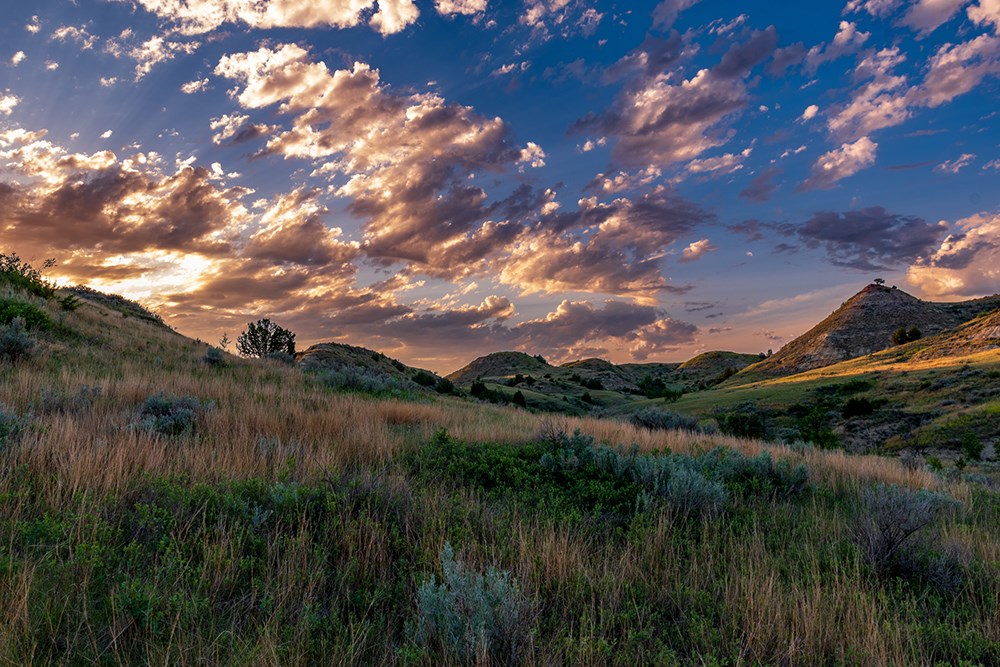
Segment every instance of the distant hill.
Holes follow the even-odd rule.
[[[448,379],[459,385],[468,385],[480,378],[502,378],[511,377],[519,373],[526,375],[531,374],[543,374],[557,369],[553,366],[523,352],[505,351],[496,352],[477,358],[464,367],[447,375]]]
[[[784,346],[774,355],[737,373],[727,384],[734,385],[770,378],[788,376],[871,354],[892,347],[892,333],[900,328],[916,327],[926,337],[954,328],[980,314],[1000,307],[1000,296],[953,303],[939,303],[924,301],[896,288],[871,284],[848,300],[829,316],[807,332]]]
[[[410,389],[433,386],[440,381],[440,377],[432,372],[408,366],[379,352],[362,347],[339,343],[330,342],[313,345],[306,350],[296,354],[296,360],[302,367],[310,370],[358,373],[362,373],[369,377],[396,384],[401,388]]]

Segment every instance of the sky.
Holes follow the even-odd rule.
[[[0,0],[0,248],[34,261],[57,260],[47,275],[63,284],[84,284],[148,303],[180,332],[212,343],[265,316],[296,332],[298,347],[332,340],[376,349],[415,365],[447,373],[491,351],[517,349],[560,362],[597,355],[618,362],[682,361],[706,350],[767,351],[801,334],[876,277],[926,299],[955,300],[1000,293],[1000,0],[818,0],[808,3],[703,1],[453,0]]]

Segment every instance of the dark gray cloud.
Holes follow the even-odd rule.
[[[816,213],[805,223],[797,227],[796,234],[809,249],[824,248],[828,259],[833,265],[863,270],[886,270],[904,263],[911,262],[937,248],[948,230],[947,223],[929,223],[921,218],[890,213],[882,207],[873,207],[844,213],[824,212]]]
[[[779,187],[773,180],[784,172],[778,167],[771,167],[759,173],[747,187],[742,190],[739,194],[743,198],[753,202],[762,203],[768,201],[774,193]]]
[[[734,78],[746,76],[752,68],[774,53],[777,42],[777,32],[774,26],[770,26],[764,30],[753,32],[751,36],[746,42],[733,45],[724,56],[719,64],[714,70],[716,75],[723,78]]]
[[[807,52],[805,45],[801,42],[797,42],[786,47],[775,49],[772,61],[767,67],[767,71],[771,76],[778,77],[782,77],[789,68],[796,67],[804,62]]]

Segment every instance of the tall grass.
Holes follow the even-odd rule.
[[[0,365],[0,403],[25,419],[18,441],[0,450],[0,663],[197,664],[459,664],[457,655],[435,653],[412,639],[419,586],[440,571],[442,545],[451,543],[470,572],[509,571],[538,612],[525,664],[845,664],[906,665],[1000,660],[1000,504],[995,495],[883,457],[850,455],[684,431],[652,431],[619,421],[552,417],[443,397],[406,401],[324,390],[294,368],[273,362],[236,360],[212,367],[202,361],[207,348],[163,328],[86,301],[77,311],[61,315],[62,326],[40,336],[40,352],[27,360]],[[583,432],[601,443],[696,455],[721,445],[751,457],[763,452],[807,466],[814,491],[797,500],[763,497],[740,500],[720,518],[684,519],[664,510],[621,517],[572,513],[562,516],[452,478],[419,484],[398,462],[430,441],[441,428],[458,441],[516,448],[553,429]],[[943,519],[941,538],[957,543],[969,554],[969,583],[948,598],[903,583],[881,582],[851,540],[854,499],[875,483],[943,491],[962,502],[962,510]],[[134,427],[146,399],[159,393],[215,403],[192,431],[172,436]],[[83,385],[102,388],[87,404],[65,410],[38,409],[43,395],[75,396]]]

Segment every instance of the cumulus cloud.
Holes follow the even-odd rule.
[[[971,163],[976,157],[976,155],[971,153],[965,153],[953,160],[946,161],[936,166],[934,170],[939,173],[945,173],[956,174]]]
[[[681,12],[697,4],[701,0],[663,0],[653,9],[653,20],[655,26],[664,30],[668,30],[672,28]]]
[[[860,51],[872,34],[859,30],[856,23],[844,20],[840,22],[838,31],[831,42],[817,45],[811,48],[805,56],[805,68],[811,73],[815,73],[822,64],[838,59],[843,56]]]
[[[459,14],[466,15],[472,15],[485,12],[488,5],[488,0],[435,0],[435,7],[440,14],[445,15]]]
[[[752,154],[752,147],[748,147],[739,153],[728,153],[713,157],[693,160],[687,164],[685,168],[689,173],[696,174],[702,174],[711,173],[717,175],[726,175],[743,169],[743,163]]]
[[[186,94],[193,94],[207,90],[210,81],[207,78],[199,80],[195,80],[182,84],[180,88],[180,91]]]
[[[804,121],[808,121],[814,118],[818,114],[819,110],[819,105],[811,104],[804,110],[800,118]]]
[[[598,173],[592,181],[585,187],[585,191],[609,195],[644,188],[655,182],[662,176],[662,172],[657,168],[652,166],[633,172],[619,171],[613,174]]]
[[[718,250],[716,246],[711,245],[709,239],[705,238],[691,243],[683,249],[681,260],[683,262],[691,262],[700,259],[706,254]]]
[[[85,26],[77,27],[68,25],[64,25],[55,30],[51,35],[51,39],[62,42],[72,41],[78,44],[82,50],[91,50],[97,41],[97,37],[89,33]]]
[[[829,117],[827,125],[832,135],[847,139],[855,139],[880,129],[897,125],[911,117],[910,103],[904,91],[907,81],[905,76],[895,74],[893,70],[907,60],[897,46],[869,54],[860,61],[854,72],[855,80],[864,82],[851,94],[851,99],[846,105],[838,106]]]
[[[844,15],[861,11],[865,11],[874,17],[884,18],[895,12],[900,6],[903,0],[849,0],[844,10]]]
[[[863,270],[887,270],[898,265],[911,262],[927,253],[938,244],[947,231],[947,223],[930,224],[918,217],[893,214],[881,207],[873,207],[839,214],[830,212],[816,213],[805,223],[794,229],[794,233],[810,248],[824,248],[828,259],[834,265]]]
[[[420,12],[412,0],[272,0],[268,2],[247,2],[243,0],[186,0],[182,3],[175,0],[136,0],[137,4],[170,23],[173,31],[188,36],[209,33],[229,23],[242,23],[253,28],[321,28],[325,27],[344,28],[354,27],[370,14],[369,24],[383,35],[394,34],[415,22]],[[476,0],[452,0],[451,5],[466,7],[476,4]]]
[[[916,260],[907,272],[908,281],[926,295],[934,297],[966,297],[993,294],[1000,290],[1000,226],[1000,214],[981,213],[958,221],[956,233],[947,236],[935,250]]]
[[[2,94],[0,94],[0,116],[10,116],[16,106],[20,103],[21,99],[18,97],[10,93],[10,91],[6,91]]]
[[[583,0],[524,0],[524,10],[519,19],[519,23],[531,28],[535,36],[541,39],[549,39],[554,31],[565,37],[578,33],[589,36],[596,30],[604,15],[596,10]]]
[[[812,167],[811,176],[799,186],[798,190],[819,189],[827,189],[833,187],[837,182],[854,174],[861,170],[874,164],[878,145],[867,137],[863,136],[855,142],[843,144],[840,148],[832,150],[819,157]]]
[[[136,61],[135,70],[135,80],[139,81],[151,72],[154,67],[161,63],[169,61],[181,55],[189,55],[193,53],[200,47],[200,43],[196,41],[184,42],[171,40],[163,36],[155,36],[143,42],[137,44],[131,42],[132,32],[128,29],[119,37],[108,41],[105,49],[115,57],[127,57]]]
[[[970,6],[967,11],[969,18],[978,25],[992,24],[995,33],[1000,33],[1000,0],[979,0],[978,4]]]
[[[969,0],[916,0],[910,7],[901,19],[900,23],[922,34],[929,34],[948,21],[966,5]]]
[[[607,205],[591,202],[577,211],[547,216],[533,229],[518,238],[509,257],[504,259],[500,280],[526,292],[557,293],[563,291],[582,291],[631,296],[644,302],[653,302],[661,291],[686,291],[683,287],[672,286],[661,273],[660,264],[667,248],[681,237],[715,218],[712,214],[666,190],[661,189],[635,200],[617,199]]]
[[[927,73],[921,86],[911,92],[910,96],[915,103],[934,108],[949,102],[956,97],[970,91],[982,82],[985,77],[1000,75],[1000,37],[988,35],[981,35],[969,41],[953,45],[949,43],[942,45],[930,59]]]
[[[745,77],[775,49],[776,31],[772,27],[752,33],[749,39],[730,48],[716,68],[701,70],[687,80],[674,71],[641,74],[622,89],[611,109],[600,115],[589,115],[574,124],[574,131],[591,131],[617,140],[612,149],[613,157],[626,166],[635,167],[654,165],[661,166],[697,158],[706,151],[724,144],[730,140],[729,123],[750,102]]]
[[[16,51],[9,61],[11,66],[15,67],[25,60],[27,56],[24,51]]]

